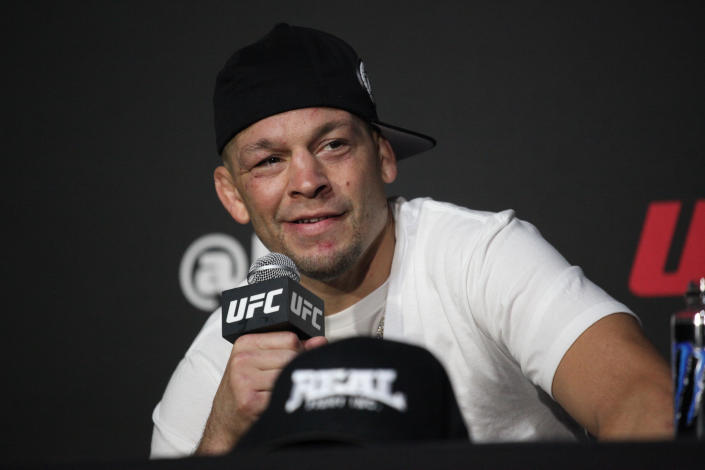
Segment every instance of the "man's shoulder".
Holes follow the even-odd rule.
[[[395,211],[395,218],[402,223],[410,223],[415,225],[420,223],[443,224],[463,225],[469,228],[479,228],[505,225],[515,218],[514,210],[510,209],[499,212],[472,209],[449,202],[440,201],[427,197],[422,197],[409,200],[400,197],[393,200]]]

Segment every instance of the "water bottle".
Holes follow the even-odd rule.
[[[671,362],[674,384],[674,421],[676,436],[680,439],[700,439],[705,440],[705,410],[703,406],[705,381],[705,278],[700,278],[699,283],[691,282],[685,294],[686,308],[673,314],[671,318],[671,341],[672,347]]]

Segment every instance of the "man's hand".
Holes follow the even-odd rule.
[[[613,314],[598,321],[586,330],[567,351],[560,363],[554,377],[552,390],[555,398],[568,412],[592,434],[603,440],[660,440],[673,438],[673,397],[669,367],[645,337],[635,319],[627,314]]]
[[[298,353],[328,343],[324,337],[314,337],[302,343],[293,332],[270,332],[266,333],[244,335],[237,339],[233,346],[223,377],[214,398],[212,408],[199,445],[195,454],[208,455],[222,454],[231,450],[242,435],[246,432],[268,405],[273,384],[281,371]]]

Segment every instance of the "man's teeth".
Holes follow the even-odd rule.
[[[315,223],[325,219],[329,217],[322,217],[308,219],[304,219],[298,220],[296,222],[297,224],[308,223]]]

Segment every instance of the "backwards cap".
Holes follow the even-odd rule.
[[[330,107],[345,110],[378,127],[394,148],[398,160],[432,148],[436,141],[428,136],[381,122],[378,117],[369,79],[362,61],[352,47],[339,38],[321,31],[282,23],[277,25],[262,39],[235,52],[226,63],[217,76],[214,94],[214,112],[217,150],[220,155],[226,144],[238,133],[261,119],[290,110],[312,107]]]

